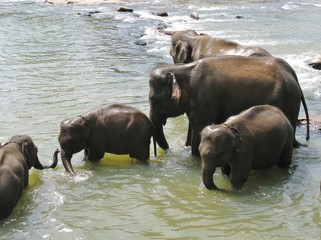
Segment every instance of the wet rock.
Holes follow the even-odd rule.
[[[166,12],[153,12],[152,14],[157,16],[166,17],[168,16],[168,13]]]
[[[117,11],[122,12],[133,12],[133,9],[123,6],[118,6],[117,9]]]
[[[140,39],[138,40],[136,40],[135,43],[137,45],[143,46],[147,45],[147,42],[144,41]]]
[[[89,16],[89,17],[93,15],[94,14],[101,13],[101,11],[90,11],[86,13],[82,13],[78,12],[77,15]]]
[[[310,116],[310,122],[309,120],[310,125],[310,129],[314,131],[321,131],[321,116],[317,116],[318,115],[314,116]],[[298,119],[297,125],[300,126],[305,126],[307,125],[307,121],[305,117],[303,116],[299,116]]]
[[[190,15],[191,18],[197,20],[199,20],[199,14],[195,12],[192,12]]]
[[[321,70],[321,58],[314,58],[316,59],[311,59],[307,61],[307,64],[313,68],[319,70]]]

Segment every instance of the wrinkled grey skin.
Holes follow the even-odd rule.
[[[268,105],[259,105],[251,108],[235,116],[229,118],[225,123],[217,125],[210,125],[204,128],[201,133],[201,142],[199,146],[199,150],[202,161],[202,176],[203,182],[206,188],[213,190],[218,189],[213,180],[213,175],[217,167],[221,167],[222,173],[227,176],[234,189],[240,188],[247,180],[251,169],[264,169],[276,165],[280,167],[287,167],[291,164],[292,156],[294,134],[292,126],[281,110],[275,107]]]
[[[268,104],[276,106],[283,110],[295,132],[300,106],[300,102],[301,98],[308,119],[308,111],[305,103],[303,94],[294,71],[284,60],[272,57],[258,57],[223,56],[219,57],[206,58],[187,64],[170,64],[154,69],[150,74],[150,78],[149,82],[150,86],[149,98],[150,102],[150,118],[155,127],[155,132],[156,140],[160,147],[167,150],[169,147],[163,131],[163,127],[166,123],[167,118],[175,117],[186,113],[191,129],[190,137],[192,154],[198,155],[198,148],[200,141],[200,132],[206,126],[213,123],[222,123],[229,117],[237,114],[253,106],[263,104]],[[307,127],[307,139],[309,139],[309,130]],[[295,140],[295,147],[300,144]]]
[[[29,136],[22,135],[24,136],[13,136],[7,143],[2,146],[0,144],[0,219],[3,219],[9,215],[18,202],[20,198],[24,188],[28,185],[29,169],[33,167],[40,170],[50,168],[55,168],[57,164],[59,150],[56,150],[53,157],[53,163],[49,166],[45,166],[41,164],[39,160],[37,155],[38,151],[37,147]]]
[[[85,160],[94,161],[98,161],[104,156],[105,152],[116,154],[128,154],[133,158],[143,161],[148,160],[150,152],[150,140],[154,133],[154,128],[152,123],[144,113],[135,108],[118,104],[108,104],[78,116],[68,119],[62,121],[60,127],[59,141],[61,148],[61,157],[65,170],[75,175],[76,173],[71,164],[71,159],[74,153],[80,152],[81,150],[85,150]],[[156,157],[156,144],[154,141],[154,152]]]
[[[174,63],[189,63],[203,58],[210,57],[228,55],[251,56],[270,56],[272,55],[262,48],[242,45],[233,41],[230,41],[225,39],[212,37],[206,34],[198,34],[193,30],[186,30],[182,31],[175,31],[177,32],[164,31],[162,32],[168,35],[172,35],[170,54],[172,56]]]

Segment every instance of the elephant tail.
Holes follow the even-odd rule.
[[[156,145],[156,141],[155,137],[153,137],[153,141],[154,151],[154,157],[157,157],[157,152]]]
[[[309,115],[308,110],[305,99],[303,92],[300,86],[301,96],[301,101],[304,108],[305,113],[306,117],[307,125],[306,140],[308,141],[310,138],[310,126]]]

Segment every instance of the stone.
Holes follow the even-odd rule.
[[[314,58],[316,59],[311,59],[307,61],[307,64],[313,68],[319,70],[321,70],[321,58]]]
[[[138,40],[136,40],[135,43],[137,45],[143,46],[147,45],[147,42],[144,41],[140,39]]]
[[[123,6],[118,6],[117,9],[117,11],[122,12],[133,12],[133,9]]]
[[[192,12],[190,15],[191,18],[197,20],[199,20],[199,14],[195,12]]]
[[[168,16],[168,13],[166,12],[153,12],[152,14],[157,16],[166,17]]]

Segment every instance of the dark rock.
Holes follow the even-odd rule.
[[[241,19],[245,17],[239,15],[235,17],[237,18],[235,19]]]
[[[321,70],[321,58],[315,58],[317,59],[312,59],[307,61],[307,64],[313,68],[319,70]]]
[[[153,12],[152,14],[157,16],[166,17],[168,16],[168,13],[166,12]]]
[[[122,12],[133,12],[133,9],[123,6],[118,6],[117,9],[117,11]]]
[[[143,46],[147,45],[147,42],[144,41],[140,39],[138,40],[136,40],[135,43],[137,45]]]

